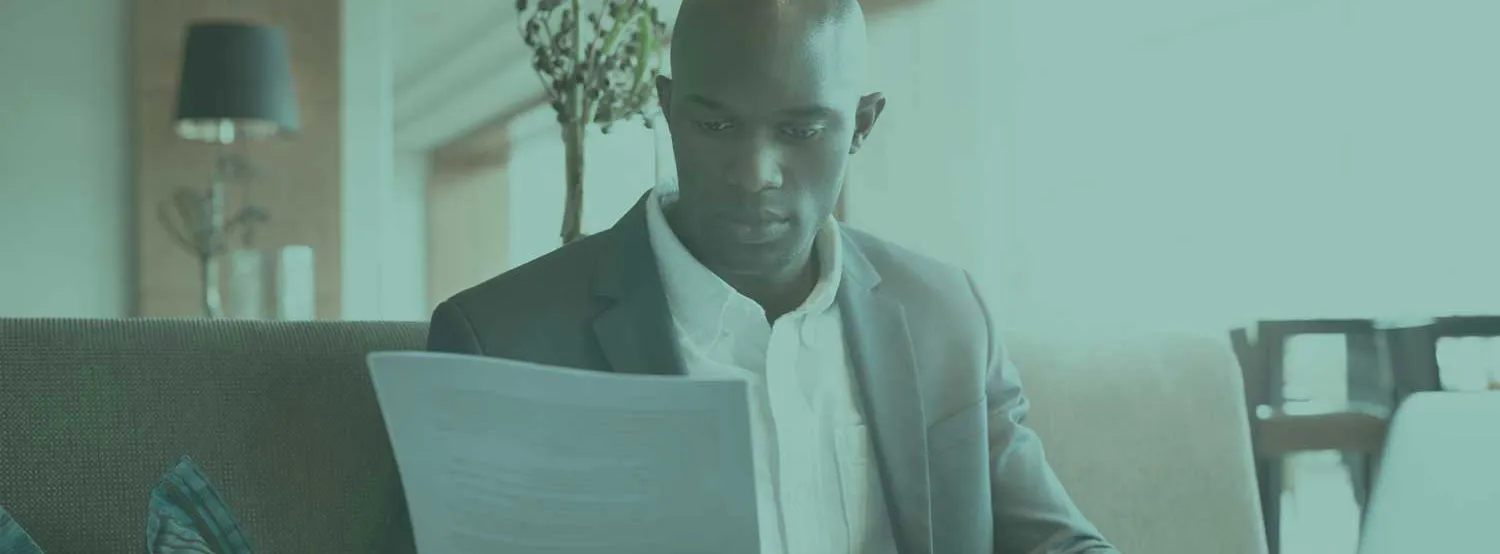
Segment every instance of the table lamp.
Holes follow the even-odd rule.
[[[159,207],[159,215],[174,238],[199,259],[204,295],[201,303],[206,317],[223,317],[223,304],[220,292],[219,256],[227,250],[229,236],[240,232],[248,243],[254,225],[269,219],[264,209],[248,205],[232,215],[226,215],[224,207],[226,182],[244,179],[250,173],[247,163],[227,152],[227,145],[287,135],[299,130],[299,112],[294,90],[286,41],[282,30],[273,26],[236,22],[198,22],[187,29],[176,110],[176,133],[183,139],[220,145],[219,154],[207,190],[182,188]]]

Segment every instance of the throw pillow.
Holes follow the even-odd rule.
[[[147,554],[253,554],[240,524],[197,463],[184,454],[151,492],[146,529]]]
[[[4,508],[0,506],[0,552],[8,554],[43,554],[40,549],[25,530],[10,515]]]
[[[253,554],[242,527],[197,463],[184,454],[150,492],[146,525],[145,554]],[[44,554],[30,535],[0,506],[0,554]]]

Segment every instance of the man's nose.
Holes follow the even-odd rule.
[[[764,144],[760,141],[748,141],[731,160],[727,169],[729,183],[745,192],[757,192],[769,188],[778,188],[782,185],[781,162],[781,155],[773,145]]]

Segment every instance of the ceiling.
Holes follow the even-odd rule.
[[[424,82],[476,57],[491,59],[488,70],[519,64],[529,64],[529,56],[516,29],[517,15],[515,0],[391,0],[393,13],[395,84],[397,93],[430,85]],[[861,0],[868,14],[884,12],[903,5],[919,4],[924,0]],[[670,23],[682,0],[651,0],[661,9],[663,18]],[[586,4],[597,4],[603,0],[584,0]]]
[[[398,147],[413,150],[433,149],[497,119],[542,104],[544,91],[531,66],[531,52],[522,42],[517,23],[516,0],[391,0],[392,14],[395,118]],[[673,20],[682,0],[650,0],[665,21]],[[585,8],[601,6],[604,0],[583,0]]]
[[[523,47],[515,30],[516,12],[514,0],[392,0],[392,23],[395,40],[394,62],[395,66],[395,80],[398,91],[427,72],[458,56],[461,52],[494,33],[503,32],[515,36],[514,47],[518,49]]]

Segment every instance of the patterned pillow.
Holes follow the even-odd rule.
[[[42,552],[29,535],[10,515],[4,508],[0,506],[0,552],[8,554],[42,554]]]
[[[151,492],[146,529],[146,553],[151,554],[253,554],[240,524],[196,462],[184,454]]]
[[[184,454],[151,491],[149,499],[144,553],[149,554],[253,554],[243,529],[196,462]],[[41,549],[19,524],[0,506],[0,554],[44,554]]]

